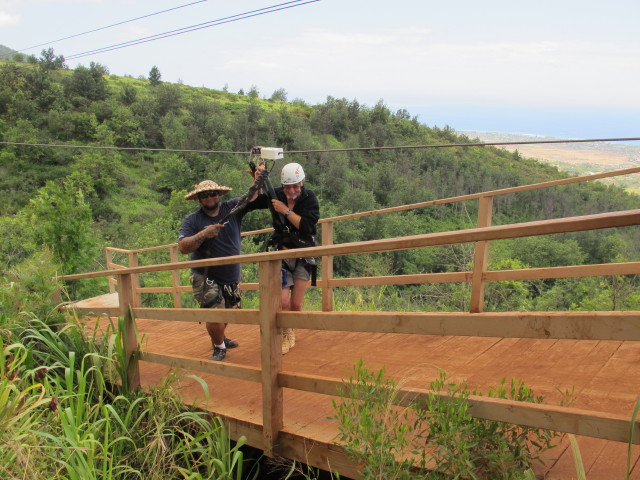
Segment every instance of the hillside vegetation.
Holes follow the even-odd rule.
[[[392,112],[381,102],[373,106],[330,97],[320,105],[309,105],[301,100],[287,101],[285,90],[279,90],[262,99],[257,89],[236,93],[161,82],[157,74],[144,79],[109,75],[107,67],[99,64],[69,70],[50,49],[36,61],[0,63],[0,141],[12,143],[0,145],[0,190],[2,194],[0,260],[9,267],[6,280],[46,245],[52,249],[61,272],[67,274],[104,268],[103,246],[138,248],[175,242],[180,220],[196,206],[182,197],[194,184],[206,178],[231,186],[238,195],[248,189],[252,180],[245,172],[249,155],[206,153],[201,151],[249,152],[254,145],[283,147],[287,151],[471,142],[451,129],[428,128],[404,110]],[[284,160],[303,163],[310,188],[319,195],[322,217],[326,217],[496,189],[566,177],[557,168],[490,146],[444,148],[286,154]],[[541,267],[638,259],[638,229],[623,229],[491,243],[490,268]],[[486,309],[637,309],[639,304],[635,278],[559,280],[491,284]],[[501,197],[495,202],[494,225],[507,223],[637,208],[637,197],[616,186],[591,183]],[[340,223],[335,232],[335,243],[468,228],[475,225],[476,201],[404,213]],[[468,270],[474,246],[462,246],[335,259],[335,276],[359,276]],[[445,284],[372,289],[344,293],[344,306],[376,298],[376,308],[459,310],[468,306],[468,285]],[[88,281],[71,287],[73,297],[105,293],[104,285]],[[271,222],[265,211],[245,216],[244,230],[266,228]],[[64,148],[60,145],[186,150],[191,152],[78,148]],[[245,251],[258,251],[263,239],[244,242]],[[278,185],[280,164],[276,166],[272,179]],[[245,280],[256,274],[248,269]]]

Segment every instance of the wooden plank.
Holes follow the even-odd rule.
[[[165,293],[188,292],[192,292],[192,287],[188,286],[180,286],[176,288],[172,287],[143,287],[136,289],[136,292],[141,293]],[[173,270],[172,273],[177,273],[177,270]]]
[[[570,278],[600,276],[640,274],[640,262],[620,263],[537,268],[514,270],[486,271],[482,274],[485,281],[502,281],[527,280],[553,278]],[[329,283],[332,288],[341,287],[390,285],[399,285],[437,283],[460,283],[472,281],[472,272],[445,272],[443,273],[419,274],[412,274],[388,276],[337,278],[331,279]],[[257,287],[257,284],[249,284]]]
[[[277,325],[276,314],[280,307],[281,297],[281,261],[262,262],[259,267],[260,299],[259,321],[261,330],[262,395],[263,407],[263,436],[264,444],[263,449],[268,457],[277,454],[277,448],[279,433],[283,425],[283,395],[282,388],[278,382],[278,374],[282,368],[282,355],[281,351],[282,337]]]
[[[448,313],[364,312],[314,312],[278,312],[278,324],[285,328],[305,328],[321,330],[379,332],[432,335],[485,336],[493,337],[542,338],[599,340],[640,340],[640,312],[510,312],[488,313]]]
[[[259,324],[259,310],[253,309],[208,309],[186,308],[134,308],[133,312],[136,319],[148,319],[183,322],[223,323],[257,325]]]
[[[546,480],[559,480],[578,479],[576,472],[575,461],[572,449],[569,445],[557,461],[544,478]],[[586,473],[599,456],[607,442],[603,440],[593,438],[577,436],[576,438]],[[588,475],[585,477],[590,480],[595,478]],[[568,438],[562,442],[569,444]],[[607,479],[616,477],[606,476]]]
[[[86,316],[95,316],[106,315],[110,317],[116,317],[120,316],[121,312],[120,307],[105,307],[93,306],[95,307],[87,306],[70,306],[74,310]]]
[[[350,461],[344,449],[337,445],[329,445],[323,442],[317,442],[296,434],[289,432],[282,432],[279,446],[279,450],[284,457],[333,473],[340,472],[340,478],[346,477],[349,478],[360,478],[357,465]]]
[[[588,478],[604,478],[608,476],[610,478],[626,478],[627,468],[628,444],[608,442],[604,446],[592,465],[586,472]],[[635,464],[638,458],[639,447],[634,444],[631,454],[631,467]]]
[[[151,362],[163,365],[219,375],[258,383],[261,382],[261,372],[260,368],[239,365],[228,362],[217,362],[209,360],[191,358],[177,355],[167,355],[149,352],[142,352],[140,355],[140,360]]]
[[[618,263],[572,266],[534,268],[515,270],[487,271],[484,278],[488,281],[501,281],[524,280],[555,278],[568,278],[598,276],[625,275],[640,274],[640,262],[628,262],[624,263]]]
[[[472,272],[445,272],[447,273],[415,274],[388,276],[358,277],[346,278],[337,278],[330,280],[329,285],[334,288],[339,287],[364,286],[389,285],[423,284],[428,283],[454,283],[471,282]]]

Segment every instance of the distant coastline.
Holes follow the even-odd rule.
[[[498,146],[512,152],[517,150],[522,156],[532,158],[555,166],[559,169],[573,175],[584,175],[636,167],[640,166],[640,141],[635,144],[611,142],[596,142],[592,143],[568,143],[540,144],[505,146]],[[519,142],[549,140],[568,140],[560,138],[522,133],[511,133],[484,131],[456,130],[456,133],[464,135],[472,139],[478,139],[482,142]],[[640,193],[640,174],[633,174],[610,181],[634,193]]]

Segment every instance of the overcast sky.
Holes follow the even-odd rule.
[[[571,138],[640,137],[640,0],[552,0],[523,1],[509,0],[459,0],[454,2],[425,0],[322,0],[304,5],[125,48],[67,61],[70,68],[93,61],[106,65],[113,74],[147,77],[152,65],[159,67],[163,81],[220,89],[226,85],[232,93],[256,85],[262,97],[269,97],[275,89],[284,88],[290,101],[298,97],[311,104],[324,102],[328,96],[356,100],[371,107],[381,100],[393,111],[404,108],[426,125],[449,126],[457,130],[475,130],[526,133]],[[191,0],[0,0],[0,44],[19,50],[196,1]],[[51,47],[64,57],[283,3],[276,0],[208,0],[120,26],[25,50],[39,57],[41,49]]]

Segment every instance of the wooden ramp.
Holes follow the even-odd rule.
[[[362,358],[370,370],[385,367],[388,375],[407,387],[427,388],[442,369],[452,382],[465,382],[484,393],[503,379],[520,378],[549,404],[558,405],[565,391],[573,392],[574,407],[631,416],[640,387],[640,342],[493,338],[322,331],[296,329],[296,347],[283,357],[283,373],[349,378],[356,360]],[[354,467],[347,461],[342,450],[336,446],[337,422],[329,419],[333,414],[332,401],[337,397],[294,390],[284,389],[284,426],[281,438],[284,456],[324,468],[328,464],[343,477],[357,477]],[[179,391],[186,404],[193,404],[221,416],[228,422],[233,438],[245,435],[252,446],[262,447],[262,399],[260,383],[192,371],[207,382],[209,393],[208,401],[200,384],[192,379],[183,379]],[[203,324],[152,320],[137,320],[145,352],[202,360],[206,364],[212,348]],[[578,436],[584,466],[588,479],[625,479],[628,444]],[[260,368],[260,348],[259,327],[254,325],[228,325],[227,335],[240,343],[240,347],[229,351],[225,364]],[[564,435],[558,447],[544,454],[546,465],[536,465],[537,478],[554,479],[577,479],[573,456],[567,439]],[[168,371],[168,367],[141,361],[141,382],[146,387],[158,384]],[[117,293],[83,301],[82,306],[96,308],[117,306]],[[631,461],[631,479],[640,480],[640,446],[633,445]]]

